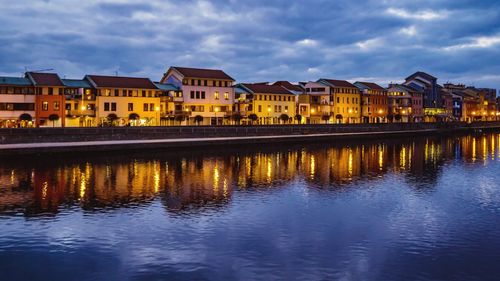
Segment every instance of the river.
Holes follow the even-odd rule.
[[[460,136],[424,137],[383,140],[329,142],[291,145],[252,145],[173,151],[139,151],[123,153],[83,154],[0,159],[0,280],[497,280],[500,270],[500,133],[488,133]]]

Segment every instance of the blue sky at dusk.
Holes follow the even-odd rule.
[[[370,0],[366,1],[302,1],[270,0],[242,1],[238,0],[218,1],[126,1],[64,0],[14,1],[0,0],[0,74],[20,76],[26,67],[31,70],[52,68],[62,76],[69,78],[81,78],[86,74],[114,75],[117,70],[120,75],[145,76],[158,81],[170,65],[223,69],[240,82],[287,80],[304,81],[326,78],[375,81],[385,86],[389,81],[399,82],[414,71],[423,70],[439,78],[439,82],[461,82],[474,86],[500,88],[500,1],[437,0],[433,1]]]

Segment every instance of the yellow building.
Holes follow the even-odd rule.
[[[292,123],[296,113],[296,100],[295,102],[296,95],[283,87],[276,85],[270,85],[263,83],[257,84],[238,84],[238,87],[243,89],[253,96],[252,102],[253,114],[257,115],[257,124],[285,124]]]
[[[160,91],[149,78],[144,78],[122,77],[110,76],[87,75],[85,78],[96,90],[96,105],[95,112],[97,125],[137,126],[150,126],[159,125],[160,115]]]
[[[359,89],[355,86],[347,81],[342,80],[324,79],[320,79],[318,82],[325,85],[329,87],[330,91],[330,95],[333,99],[333,108],[332,113],[334,117],[335,123],[360,123],[361,117],[361,95]]]
[[[230,123],[230,118],[233,114],[234,94],[233,84],[235,80],[221,70],[203,69],[180,67],[170,67],[159,83],[174,85],[182,90],[183,104],[183,111],[187,112],[188,120],[188,124],[218,125]],[[183,118],[180,114],[177,119],[181,120]]]

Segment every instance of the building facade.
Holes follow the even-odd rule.
[[[196,118],[196,123],[207,125],[217,125],[228,124],[233,113],[234,97],[235,96],[233,85],[235,80],[231,77],[221,70],[204,69],[180,67],[170,67],[159,82],[163,84],[171,84],[182,89],[184,110],[188,112],[189,124],[194,124]]]
[[[64,90],[65,86],[60,78],[56,73],[26,72],[25,77],[29,79],[34,87],[36,97],[35,102],[35,125],[38,127],[65,127],[65,99]]]
[[[0,77],[0,128],[7,128],[30,127],[34,126],[36,96],[34,88],[31,82],[28,78],[8,77]]]
[[[330,95],[332,98],[332,108],[331,113],[335,123],[360,123],[361,119],[361,94],[358,88],[352,84],[347,81],[343,80],[325,79],[321,79],[317,81],[328,86],[330,91]]]
[[[353,83],[360,90],[362,99],[361,106],[362,115],[361,120],[362,123],[383,123],[388,122],[386,118],[388,110],[388,105],[387,90],[375,83],[367,82],[358,82]]]

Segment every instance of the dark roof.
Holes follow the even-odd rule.
[[[384,88],[379,85],[375,83],[369,82],[355,82],[354,84],[358,83],[364,85],[366,88],[374,90],[385,90]]]
[[[322,81],[324,81],[331,85],[335,87],[352,88],[358,89],[357,88],[357,87],[347,81],[343,80],[325,79],[321,79],[317,82]]]
[[[407,81],[415,77],[420,76],[428,80],[437,80],[437,78],[427,73],[420,71],[418,71],[414,73],[406,78],[404,79]]]
[[[91,88],[91,85],[86,80],[74,79],[62,79],[63,84],[67,87],[76,88]]]
[[[0,85],[4,85],[21,86],[30,86],[32,85],[31,81],[27,78],[13,77],[0,77]]]
[[[27,76],[31,78],[31,79],[35,85],[36,86],[55,86],[64,87],[64,85],[60,78],[59,78],[58,74],[54,73],[29,72],[26,72]]]
[[[113,76],[86,75],[86,78],[90,80],[96,87],[101,88],[119,88],[140,89],[157,89],[154,83],[148,78],[125,77]]]
[[[186,77],[199,78],[212,79],[216,79],[227,80],[236,81],[222,70],[206,69],[191,68],[183,67],[171,67],[176,70]]]
[[[273,84],[274,85],[278,85],[283,87],[291,91],[303,92],[304,90],[301,86],[297,85],[295,85],[287,81],[278,81]]]
[[[294,94],[281,86],[277,85],[254,84],[249,84],[243,83],[241,85],[249,90],[254,93],[273,94]]]

